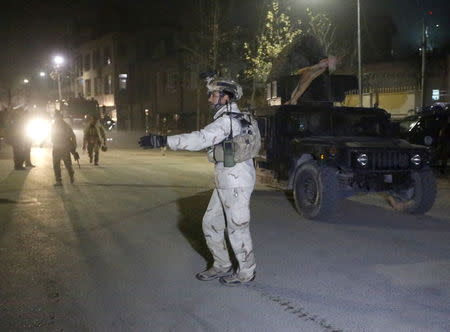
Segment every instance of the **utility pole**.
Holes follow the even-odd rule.
[[[59,101],[60,103],[62,99],[61,86],[61,82],[60,73],[58,69],[57,75],[57,79],[58,91],[58,95]]]
[[[12,106],[12,94],[10,86],[7,90],[8,100],[8,110],[11,110]]]
[[[213,70],[217,70],[218,51],[219,35],[219,7],[218,0],[214,0],[213,6],[213,12],[212,33],[213,43],[212,58],[213,56],[212,62],[212,66]]]
[[[358,82],[359,104],[361,108],[363,105],[363,101],[362,80],[362,65],[361,44],[361,13],[360,0],[357,0],[357,33],[358,55]]]
[[[422,56],[421,77],[421,107],[425,107],[425,96],[426,92],[425,87],[425,81],[426,61],[427,40],[428,38],[428,29],[426,25],[426,20],[424,17],[423,21],[422,42],[421,53],[422,51]]]

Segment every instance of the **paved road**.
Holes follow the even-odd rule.
[[[299,217],[285,193],[261,186],[255,191],[252,203],[252,229],[258,266],[256,282],[250,287],[227,288],[216,282],[200,282],[193,277],[210,259],[201,234],[201,218],[212,190],[212,169],[202,154],[130,150],[111,150],[104,154],[99,168],[84,163],[76,172],[76,183],[71,186],[63,169],[64,187],[54,188],[49,149],[33,149],[33,157],[38,167],[24,172],[12,171],[8,151],[0,151],[0,331],[40,330],[50,331],[450,331],[450,181],[440,178],[438,202],[427,216],[408,216],[391,211],[379,196],[366,196],[344,201],[340,212],[328,220],[312,222]]]

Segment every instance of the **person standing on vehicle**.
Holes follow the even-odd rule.
[[[94,165],[98,166],[100,148],[106,151],[106,136],[105,131],[103,127],[98,120],[98,116],[94,115],[84,130],[83,146],[83,150],[87,149],[89,157],[91,164],[94,160]]]
[[[61,169],[61,160],[62,160],[69,174],[70,182],[74,184],[74,171],[71,158],[71,152],[75,152],[77,144],[76,143],[76,137],[71,127],[64,121],[61,112],[55,112],[55,120],[51,132],[51,139],[53,146],[52,156],[53,158],[53,167],[56,181],[55,186],[62,186]]]
[[[256,265],[249,225],[250,221],[250,200],[255,184],[255,167],[251,158],[241,162],[236,162],[233,166],[225,165],[225,160],[215,162],[215,188],[204,216],[202,226],[207,245],[214,259],[212,267],[196,274],[196,278],[203,281],[218,279],[223,285],[237,285],[254,281]],[[215,148],[227,140],[240,134],[242,128],[241,113],[236,103],[242,96],[242,89],[240,85],[233,81],[209,78],[207,87],[209,95],[208,100],[215,112],[214,121],[199,131],[172,136],[150,135],[142,137],[140,142],[141,146],[157,148],[166,145],[173,150],[180,150],[197,151],[208,148],[209,160]],[[232,266],[227,247],[225,232],[227,232],[234,253],[239,264],[237,270],[233,272]],[[260,145],[259,130],[258,137]]]

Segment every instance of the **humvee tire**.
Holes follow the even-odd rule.
[[[324,218],[332,214],[335,210],[337,204],[340,199],[339,186],[335,168],[323,166],[319,166],[315,161],[304,163],[300,166],[295,176],[293,189],[295,204],[298,212],[307,219],[317,219]]]
[[[424,214],[430,210],[434,203],[437,192],[437,186],[435,176],[430,168],[427,168],[421,171],[413,171],[411,174],[413,185],[409,193],[408,197],[404,197],[405,195],[392,194],[388,196],[388,201],[395,210],[411,214]]]

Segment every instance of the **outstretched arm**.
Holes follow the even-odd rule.
[[[198,151],[217,144],[227,138],[230,132],[230,118],[227,116],[222,116],[204,128],[203,129],[186,134],[175,135],[167,137],[167,145],[173,150],[179,150]],[[239,125],[235,123],[236,119],[232,119],[234,128],[238,129]]]

